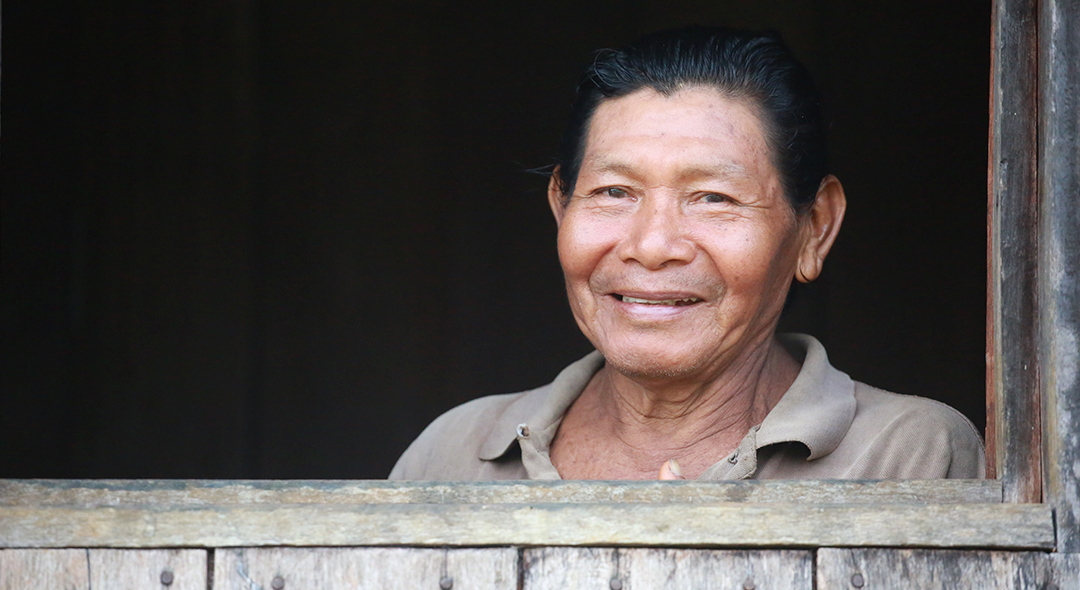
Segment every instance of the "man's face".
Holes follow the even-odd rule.
[[[667,97],[647,89],[601,103],[592,118],[575,191],[564,207],[557,189],[548,192],[559,225],[558,248],[572,310],[580,328],[613,367],[623,373],[645,379],[709,379],[721,373],[754,345],[771,339],[807,232],[784,196],[780,178],[771,161],[760,120],[747,102],[729,99],[711,88],[689,87]]]

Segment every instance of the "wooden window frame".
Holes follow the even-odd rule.
[[[506,546],[791,547],[907,547],[1030,550],[1080,554],[1080,469],[1080,379],[1077,375],[1077,340],[1080,330],[1080,128],[1076,115],[1080,84],[1080,38],[1080,5],[1068,0],[993,0],[991,111],[988,184],[987,429],[989,481],[540,482],[442,483],[289,481],[108,481],[0,480],[0,548],[122,547],[395,546],[437,547]]]
[[[1080,93],[1080,44],[1075,33],[1080,25],[1080,6],[1067,0],[994,0],[992,20],[992,59],[988,187],[987,422],[988,476],[1001,480],[1004,502],[1045,503],[1054,508],[1058,527],[1057,551],[1080,554],[1080,506],[1076,463],[1080,458],[1076,432],[1080,431],[1080,384],[1077,377],[1077,342],[1080,326],[1080,216],[1076,212],[1080,183],[1080,129],[1076,96]]]

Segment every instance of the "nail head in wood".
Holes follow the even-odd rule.
[[[439,587],[443,590],[450,590],[453,586],[454,582],[452,576],[443,576],[439,582]]]
[[[622,590],[623,586],[623,581],[619,578],[612,578],[609,583],[610,589],[613,590]]]
[[[282,576],[279,575],[274,577],[271,582],[271,586],[273,590],[283,590],[285,586],[285,582]]]
[[[857,588],[861,588],[864,586],[865,582],[864,578],[862,574],[856,573],[851,578],[851,585]]]
[[[748,577],[744,582],[742,586],[743,590],[755,590],[756,586],[753,580]]]
[[[174,580],[174,576],[172,571],[167,570],[163,570],[160,575],[160,581],[162,585],[168,586],[172,584]]]

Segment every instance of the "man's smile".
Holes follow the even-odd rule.
[[[650,299],[634,297],[617,294],[612,294],[617,298],[626,303],[633,303],[649,305],[680,306],[689,305],[701,301],[701,299],[696,297],[692,297],[673,299]]]

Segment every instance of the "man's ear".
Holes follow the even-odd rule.
[[[561,225],[565,211],[565,199],[560,186],[559,178],[560,168],[556,165],[549,180],[548,191],[548,201],[558,227]]]
[[[804,231],[806,231],[795,274],[797,280],[804,283],[812,282],[820,275],[824,261],[835,240],[843,220],[846,209],[846,197],[840,181],[834,175],[827,175],[820,184],[814,204],[809,212]]]

